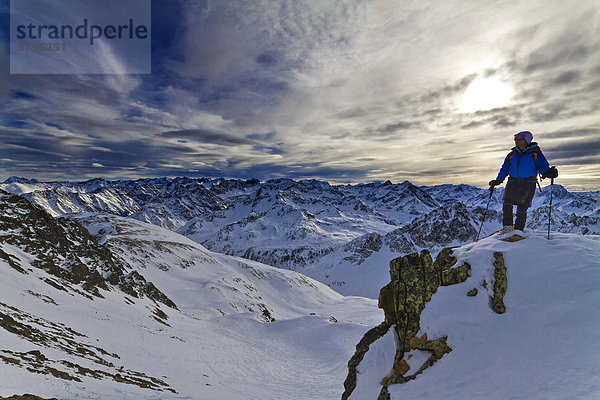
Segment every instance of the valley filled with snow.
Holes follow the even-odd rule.
[[[167,399],[203,399],[336,398],[342,392],[347,362],[354,344],[367,329],[382,316],[375,300],[341,296],[324,285],[295,272],[278,269],[254,262],[210,252],[197,243],[165,229],[134,220],[105,215],[88,215],[78,217],[117,257],[156,286],[175,304],[176,309],[146,297],[137,298],[112,287],[93,296],[78,286],[69,284],[34,266],[36,257],[31,249],[2,242],[0,313],[0,396],[28,393],[61,399],[124,398]],[[28,210],[13,209],[13,213],[22,214]],[[18,261],[19,270],[11,266],[11,262]]]

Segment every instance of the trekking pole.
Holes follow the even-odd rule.
[[[490,193],[488,201],[483,216],[480,228],[479,227],[479,231],[477,235],[476,242],[478,241],[480,235],[485,219],[486,214],[490,203],[495,186],[491,185],[489,191],[490,189]]]
[[[548,232],[548,240],[550,240],[551,219],[552,201],[552,189],[554,181],[554,178],[551,178],[550,193],[550,200],[549,213]]]

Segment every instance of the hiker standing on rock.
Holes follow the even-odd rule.
[[[537,142],[532,142],[533,136],[530,131],[522,131],[514,135],[515,146],[505,159],[496,179],[490,181],[489,185],[493,187],[502,183],[508,175],[508,179],[503,196],[503,225],[502,234],[514,229],[524,231],[527,215],[527,210],[531,205],[535,192],[538,173],[544,178],[554,178],[558,177],[558,171],[555,167],[551,167],[539,147]],[[516,217],[513,228],[513,205],[517,205]]]

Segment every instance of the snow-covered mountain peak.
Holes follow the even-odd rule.
[[[36,184],[40,182],[35,179],[32,179],[24,178],[16,176],[12,176],[8,178],[1,184],[12,184],[16,183],[27,184]]]

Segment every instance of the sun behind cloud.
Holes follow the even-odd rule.
[[[513,95],[513,89],[499,78],[495,76],[489,77],[480,77],[472,81],[463,94],[461,108],[462,111],[468,113],[484,110],[488,110],[501,107],[508,105]]]

